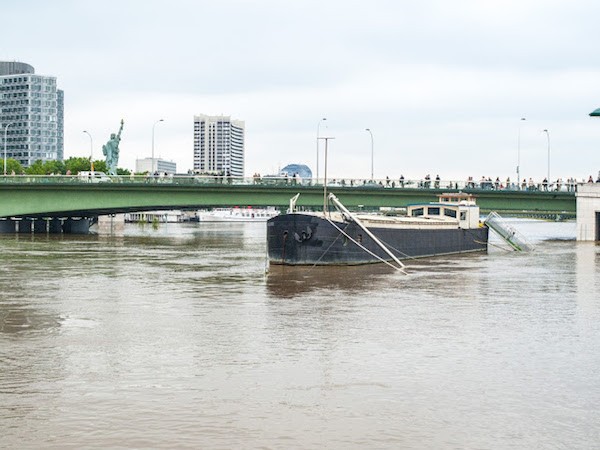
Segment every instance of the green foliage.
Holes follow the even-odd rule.
[[[106,162],[103,160],[98,160],[94,161],[94,171],[97,171],[107,173],[107,169]]]
[[[89,158],[81,157],[71,157],[65,161],[65,166],[68,171],[70,171],[70,174],[75,175],[81,171],[90,171],[90,162]]]
[[[65,163],[66,168],[74,175],[82,171],[91,171],[90,158],[88,157],[70,157]],[[105,172],[106,174],[106,164],[104,160],[94,160],[93,165],[94,171]]]
[[[41,175],[60,174],[65,175],[68,170],[71,175],[75,175],[81,171],[91,171],[90,157],[71,157],[64,161],[51,160],[44,162],[37,160],[24,171],[19,162],[13,159],[7,159],[7,174],[14,170],[16,174],[25,173],[31,175]],[[95,171],[107,173],[107,168],[105,160],[95,160],[93,164]],[[131,175],[129,169],[117,168],[117,175]],[[3,172],[3,161],[1,161],[0,166]]]
[[[46,173],[42,160],[37,160],[26,169],[26,174],[31,175],[45,175]]]
[[[65,174],[66,170],[65,165],[63,161],[49,160],[51,161],[48,161],[44,162],[43,167],[45,171],[45,174]]]
[[[6,171],[7,175],[12,175],[13,173],[17,175],[24,173],[22,165],[19,162],[12,158],[8,158],[6,164]],[[2,172],[3,175],[4,171],[4,159],[0,160],[0,165]]]
[[[65,163],[61,161],[51,160],[43,162],[41,160],[37,160],[26,169],[25,173],[29,175],[39,175],[62,174],[66,173]]]

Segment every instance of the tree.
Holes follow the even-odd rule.
[[[38,175],[61,174],[65,174],[66,172],[65,164],[62,161],[50,160],[43,162],[41,160],[37,160],[26,169],[25,173],[31,175]]]
[[[82,171],[90,171],[90,159],[83,157],[71,157],[65,161],[65,166],[66,170],[70,171],[70,173],[74,175]]]
[[[53,160],[49,160],[44,162],[43,167],[46,175],[47,174],[62,174],[62,175],[66,174],[66,170],[65,165],[63,161]]]
[[[71,174],[75,175],[82,171],[91,171],[90,158],[88,157],[71,157],[65,161],[65,166],[67,170],[70,170]],[[106,172],[106,164],[104,160],[95,160],[93,163],[94,171],[102,172]]]
[[[8,158],[7,160],[6,167],[7,165],[6,171],[7,175],[11,175],[14,171],[14,173],[19,175],[23,173],[23,168],[21,164],[16,160],[12,158]],[[4,160],[1,160],[1,164],[0,165],[2,169],[2,173],[4,173]]]
[[[94,161],[94,171],[97,171],[107,173],[107,169],[106,162],[103,160],[98,160]]]
[[[44,166],[44,164],[41,160],[37,160],[26,169],[25,173],[29,175],[44,175],[46,174]]]
[[[82,171],[91,171],[90,157],[71,157],[64,161],[50,160],[44,162],[37,160],[27,168],[24,172],[30,175],[66,174],[69,170],[71,175],[75,175]],[[7,173],[13,170],[18,174],[23,173],[23,169],[21,165],[15,160],[9,159],[7,162]],[[95,160],[93,164],[94,166],[94,171],[107,173],[106,161],[102,160]],[[117,175],[130,175],[131,172],[127,169],[121,168],[117,168]],[[3,161],[1,166],[3,170]]]

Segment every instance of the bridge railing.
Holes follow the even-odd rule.
[[[298,187],[322,187],[324,179],[302,179],[295,177],[283,177],[265,176],[243,177],[200,175],[187,176],[173,175],[158,176],[144,175],[129,175],[94,177],[74,175],[0,175],[0,184],[86,184],[90,183],[109,184],[115,183],[122,184],[163,184],[186,185],[228,185]],[[341,187],[363,189],[454,189],[530,191],[552,191],[575,192],[577,185],[575,181],[562,183],[536,184],[521,185],[487,180],[475,181],[439,180],[409,180],[399,179],[393,180],[388,178],[375,180],[347,178],[336,178],[327,181],[328,187]]]

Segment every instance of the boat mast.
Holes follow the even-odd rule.
[[[324,163],[324,193],[323,212],[325,216],[327,213],[327,156],[328,144],[328,140],[332,139],[336,139],[333,137],[320,137],[317,139],[320,139],[325,140]]]

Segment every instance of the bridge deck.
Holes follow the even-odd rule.
[[[90,216],[137,211],[203,208],[221,206],[272,206],[285,208],[294,194],[301,193],[297,206],[309,208],[321,208],[323,204],[323,185],[312,180],[298,180],[282,178],[233,178],[208,176],[174,177],[132,177],[128,176],[112,177],[110,182],[93,183],[78,177],[66,176],[10,176],[0,178],[0,217],[61,217]],[[469,192],[474,194],[482,210],[518,214],[559,214],[574,215],[576,205],[574,187],[561,186],[561,190],[522,190],[502,188],[491,183],[473,185],[462,182],[446,182],[425,184],[421,181],[406,181],[403,185],[385,180],[374,182],[359,180],[338,180],[328,183],[327,191],[332,192],[348,207],[354,209],[375,209],[381,207],[403,207],[412,203],[435,201],[438,194],[445,192]]]

